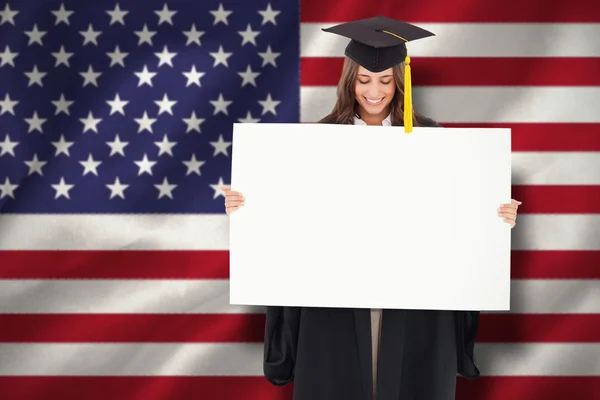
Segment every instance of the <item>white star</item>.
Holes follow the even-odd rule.
[[[159,67],[164,64],[168,64],[169,66],[173,67],[172,60],[177,54],[176,52],[171,53],[167,51],[169,50],[165,44],[161,53],[154,53],[160,60],[158,66]]]
[[[263,59],[263,62],[261,66],[263,67],[268,64],[275,66],[273,67],[277,67],[276,62],[275,63],[276,58],[280,56],[281,53],[276,53],[272,52],[270,44],[267,48],[266,52],[258,52],[259,56]]]
[[[14,190],[18,188],[18,185],[14,184],[11,184],[11,183],[8,177],[6,177],[5,180],[4,184],[0,185],[0,199],[4,198],[4,197],[8,196],[14,199]]]
[[[29,79],[28,87],[32,86],[33,84],[37,84],[41,87],[43,87],[42,78],[48,74],[45,72],[40,72],[37,67],[37,65],[34,65],[33,70],[30,72],[25,72],[25,74]]]
[[[196,27],[194,23],[189,31],[183,31],[183,33],[187,38],[186,46],[190,45],[191,43],[195,43],[199,46],[201,46],[200,38],[205,34],[205,31],[198,31],[197,32]]]
[[[8,64],[14,67],[15,66],[14,61],[14,59],[20,54],[16,52],[14,53],[13,54],[10,50],[9,46],[7,44],[4,51],[0,54],[1,63],[0,61],[0,67],[5,66],[3,65]]]
[[[59,10],[53,10],[52,12],[55,16],[56,18],[55,25],[57,25],[63,21],[66,25],[70,25],[69,20],[70,15],[73,14],[73,11],[68,11],[64,8],[64,4],[62,2]]]
[[[84,128],[83,132],[84,134],[87,130],[91,130],[97,133],[98,133],[97,126],[97,124],[101,122],[102,118],[93,118],[93,116],[92,111],[89,111],[87,118],[83,119],[84,118],[79,118],[80,122],[84,124]]]
[[[79,31],[79,32],[84,38],[83,46],[84,46],[88,43],[92,43],[97,46],[98,45],[97,38],[102,32],[100,31],[94,31],[91,23],[88,26],[88,30],[86,31]]]
[[[186,165],[187,169],[186,176],[192,173],[196,173],[199,177],[201,175],[200,168],[201,166],[205,164],[205,162],[203,161],[198,161],[196,158],[195,154],[192,154],[192,156],[189,161],[182,161],[184,165]]]
[[[55,200],[56,198],[57,200],[60,196],[64,196],[68,199],[70,199],[69,190],[70,190],[75,186],[71,184],[66,184],[64,177],[61,177],[60,183],[56,184],[51,184],[52,188],[56,190]]]
[[[68,107],[74,103],[74,101],[67,101],[64,95],[65,94],[61,94],[60,100],[52,101],[52,103],[56,108],[55,116],[56,115],[57,115],[61,112],[63,112],[67,115],[71,115],[70,114]]]
[[[29,125],[28,133],[32,133],[31,132],[39,129],[40,133],[43,133],[42,126],[42,124],[46,122],[48,120],[46,119],[38,118],[37,111],[34,111],[32,118],[25,118],[26,123]]]
[[[109,52],[106,53],[108,57],[110,57],[111,60],[110,67],[115,66],[113,65],[119,64],[124,67],[125,66],[124,62],[124,58],[128,56],[130,54],[125,52],[121,52],[118,45],[115,46],[115,51],[111,53]]]
[[[144,65],[144,67],[143,71],[139,72],[135,72],[135,74],[139,79],[138,87],[142,86],[143,84],[147,84],[152,87],[153,86],[152,82],[152,78],[156,76],[158,74],[156,73],[149,72],[146,65]]]
[[[0,115],[2,115],[5,113],[9,113],[13,115],[15,115],[14,108],[19,102],[20,101],[12,101],[8,93],[7,92],[3,101],[0,101]]]
[[[98,176],[97,167],[103,162],[99,161],[95,161],[93,158],[91,153],[89,153],[88,158],[87,160],[83,161],[79,161],[79,162],[84,168],[83,174],[84,176],[88,173],[92,173],[97,176]]]
[[[276,101],[272,100],[271,95],[269,92],[266,99],[262,101],[258,101],[263,108],[262,115],[267,114],[265,113],[270,112],[274,115],[277,115],[275,108],[275,107],[281,103],[281,101]]]
[[[159,17],[158,25],[160,25],[165,22],[171,25],[173,25],[172,17],[178,12],[176,11],[172,11],[168,9],[167,3],[165,3],[162,10],[158,11],[154,11]]]
[[[220,2],[219,7],[216,11],[210,11],[211,14],[215,17],[214,20],[213,25],[217,25],[220,22],[225,23],[223,24],[228,25],[227,17],[233,12],[224,10],[222,3],[221,4]]]
[[[2,25],[7,22],[13,24],[11,25],[15,25],[14,17],[20,12],[18,11],[14,11],[10,9],[9,4],[6,4],[4,10],[0,12],[0,25]]]
[[[33,43],[37,43],[43,46],[42,37],[46,35],[48,31],[39,31],[37,25],[38,24],[34,24],[33,30],[24,32],[29,38],[29,40],[28,45],[32,45]]]
[[[139,38],[138,42],[138,46],[139,46],[143,43],[147,43],[151,45],[152,46],[153,45],[152,41],[152,37],[157,34],[157,31],[149,31],[146,23],[145,25],[144,23],[143,30],[134,32]]]
[[[243,88],[246,84],[250,84],[257,88],[256,80],[255,79],[261,74],[258,72],[253,72],[250,65],[248,64],[245,72],[238,72],[238,75],[242,77],[243,79],[242,86]]]
[[[130,101],[125,101],[120,99],[118,92],[115,97],[113,101],[107,101],[107,103],[111,106],[111,110],[110,115],[111,115],[117,112],[122,113],[120,114],[125,115],[124,106],[128,104],[129,102]]]
[[[201,130],[200,125],[206,120],[201,118],[197,118],[195,111],[192,111],[190,118],[184,118],[183,120],[187,125],[186,133],[190,133],[189,132],[194,130],[200,133],[201,133]]]
[[[14,149],[18,144],[20,142],[11,142],[10,137],[7,133],[3,142],[0,142],[0,157],[1,157],[6,154],[10,154],[14,157],[15,156]]]
[[[173,115],[172,107],[178,102],[176,101],[170,101],[168,98],[167,93],[164,93],[163,99],[160,101],[155,101],[155,102],[159,107],[158,115],[160,115],[164,112]]]
[[[238,31],[238,32],[242,37],[243,38],[242,42],[242,46],[246,44],[247,43],[251,43],[256,46],[256,38],[260,33],[260,31],[252,31],[251,26],[249,23],[246,30],[244,31]]]
[[[252,116],[250,111],[248,111],[246,117],[244,118],[240,118],[239,117],[238,122],[243,123],[255,123],[260,121],[260,119],[259,118],[255,119]]]
[[[168,139],[167,134],[165,134],[162,141],[160,142],[154,142],[155,144],[159,149],[158,156],[162,155],[164,153],[168,154],[172,156],[173,156],[172,152],[172,148],[176,145],[176,142],[170,142]]]
[[[215,67],[220,64],[222,64],[228,67],[227,59],[234,53],[228,53],[224,52],[222,47],[220,44],[218,52],[212,52],[208,53],[215,59],[213,66],[214,67]]]
[[[145,130],[147,130],[151,133],[153,133],[152,128],[152,124],[156,122],[157,119],[153,119],[149,118],[146,111],[144,111],[142,118],[138,118],[134,119],[136,123],[140,124],[139,125],[139,128],[137,133],[139,133]]]
[[[28,176],[34,173],[38,173],[41,177],[42,175],[43,177],[42,168],[48,162],[44,161],[40,161],[37,156],[37,154],[34,154],[32,160],[30,161],[24,161],[25,164],[29,167]]]
[[[56,60],[55,67],[60,65],[63,64],[67,66],[67,67],[71,67],[70,66],[68,59],[73,56],[74,53],[69,53],[65,52],[64,46],[61,45],[59,52],[50,53],[56,58]]]
[[[215,149],[213,156],[215,156],[221,153],[225,155],[225,156],[229,156],[227,148],[231,146],[232,142],[228,142],[224,141],[223,135],[220,135],[218,141],[214,142],[210,142],[210,143]]]
[[[269,3],[266,10],[262,10],[257,12],[262,15],[263,19],[262,21],[262,25],[264,25],[268,22],[270,22],[274,25],[276,25],[275,17],[279,14],[280,14],[281,11],[275,11],[271,8],[271,4]]]
[[[51,142],[51,143],[56,149],[55,156],[57,156],[62,153],[70,157],[70,153],[69,148],[75,143],[73,142],[67,142],[64,137],[65,136],[61,134],[60,138],[58,142]]]
[[[190,86],[191,84],[195,84],[200,87],[201,86],[200,79],[206,74],[203,72],[197,72],[196,68],[194,64],[189,72],[183,72],[183,75],[186,76],[187,80],[186,87]]]
[[[152,167],[158,162],[154,161],[149,161],[147,157],[147,154],[144,154],[144,158],[142,160],[133,162],[139,167],[138,176],[142,175],[143,173],[147,173],[152,176]]]
[[[154,185],[159,191],[158,199],[159,199],[164,196],[166,196],[172,199],[173,199],[172,193],[171,192],[175,189],[177,185],[171,184],[169,184],[167,179],[166,176],[163,180],[162,184],[158,185]]]
[[[117,196],[122,197],[120,198],[125,199],[124,190],[128,188],[130,184],[121,184],[121,183],[118,177],[116,177],[114,183],[112,184],[107,184],[106,186],[111,192],[109,200]]]
[[[215,192],[213,198],[214,199],[215,199],[220,196],[226,197],[224,196],[224,192],[219,187],[225,185],[221,176],[217,184],[211,184],[210,186]]]
[[[109,25],[113,25],[113,24],[118,22],[122,24],[123,25],[125,25],[124,17],[130,12],[128,11],[121,10],[119,4],[117,3],[114,10],[110,11],[107,10],[106,13],[110,15],[111,19]]]
[[[125,156],[124,152],[124,148],[128,145],[129,142],[122,142],[120,139],[118,134],[117,134],[114,141],[110,142],[106,142],[106,143],[111,149],[109,156],[113,156],[113,155],[118,153],[122,155],[123,156]]]
[[[218,98],[219,99],[215,100],[209,102],[215,107],[213,114],[214,116],[220,112],[222,112],[226,115],[228,115],[227,107],[233,102],[231,101],[226,101],[223,97],[222,93],[220,93]]]
[[[84,87],[89,84],[93,84],[94,86],[98,87],[97,79],[102,73],[98,72],[94,72],[92,65],[89,65],[87,72],[82,72],[78,73],[84,78],[83,88]]]

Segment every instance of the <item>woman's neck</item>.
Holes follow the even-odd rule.
[[[390,110],[386,108],[382,113],[374,115],[372,114],[367,113],[364,109],[360,108],[358,111],[358,113],[361,119],[368,125],[382,125],[384,119],[388,116]]]

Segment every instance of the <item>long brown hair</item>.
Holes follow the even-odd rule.
[[[358,104],[355,98],[355,88],[357,73],[360,65],[347,57],[345,57],[341,76],[337,88],[337,99],[333,110],[318,122],[322,123],[349,124],[354,124],[354,118],[358,111]],[[390,104],[391,123],[395,126],[403,126],[404,106],[404,63],[400,63],[392,67],[393,78],[396,84],[396,88],[394,96]],[[413,110],[413,126],[420,126],[419,121],[422,117]]]

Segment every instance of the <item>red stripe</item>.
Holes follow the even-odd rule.
[[[600,392],[600,377],[596,376],[584,377],[539,376],[527,376],[525,377],[484,377],[471,381],[461,378],[457,382],[457,388],[456,399],[467,400],[592,400],[597,400]],[[568,362],[558,354],[557,355],[557,362]]]
[[[511,253],[511,279],[600,279],[600,251],[551,251],[547,250],[529,251],[521,251],[513,250]]]
[[[477,343],[513,343],[517,342],[542,343],[595,343],[600,342],[600,314],[482,314],[480,326],[477,338]]]
[[[449,2],[442,0],[431,0],[424,2],[419,2],[417,6],[414,1],[405,0],[372,2],[361,0],[301,0],[301,23],[314,22],[335,23],[381,15],[409,22],[486,22],[494,23],[501,22],[600,22],[600,6],[597,1],[589,0],[556,0],[552,3],[545,0],[518,0],[488,1],[456,0]]]
[[[531,151],[535,152],[544,151],[600,151],[600,124],[596,123],[447,123],[443,121],[439,121],[443,126],[448,128],[455,127],[512,128],[512,151]]]
[[[559,185],[555,186],[532,185],[512,186],[511,197],[524,202],[519,208],[519,213],[524,214],[531,213],[542,214],[540,213],[563,214],[595,214],[600,213],[600,185],[579,186]]]
[[[439,58],[416,57],[411,59],[413,86],[544,86],[595,86],[600,85],[600,58],[447,58],[441,63]],[[343,57],[301,58],[301,86],[337,86],[341,74],[343,61]],[[571,70],[576,73],[564,73]]]
[[[136,252],[91,251],[88,256],[78,251],[0,251],[0,279],[214,279],[228,279],[229,267],[227,253],[223,252],[222,260],[218,266],[205,267],[212,258],[207,256],[202,252],[190,252],[185,258],[174,261],[156,251]],[[512,279],[600,279],[600,251],[547,251],[512,251]],[[530,200],[526,196],[523,205]],[[517,195],[518,200],[523,197]]]
[[[112,314],[90,315],[71,314],[45,315],[36,314],[10,315],[0,315],[0,342],[11,343],[71,343],[75,342],[102,343],[263,343],[265,316],[260,314],[232,315],[228,314],[210,315],[196,315],[192,314],[176,315],[160,314],[144,315],[132,314],[116,315]],[[483,313],[477,342],[600,342],[600,314],[585,315],[581,314],[489,314]]]
[[[292,385],[277,387],[272,385],[263,377],[218,377],[0,377],[0,388],[3,398],[25,400],[47,400],[51,399],[72,400],[166,400],[188,400],[192,398],[230,400],[292,400]],[[541,399],[548,400],[563,400],[567,399],[586,400],[596,400],[600,391],[600,377],[557,377],[530,376],[526,377],[482,377],[472,381],[461,378],[457,379],[457,399],[470,400]]]
[[[292,400],[292,384],[285,387],[275,387],[262,377],[137,377],[0,377],[0,391],[2,399],[21,400],[169,400],[210,399],[229,400]]]

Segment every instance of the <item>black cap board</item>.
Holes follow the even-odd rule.
[[[351,39],[345,50],[345,55],[372,72],[380,72],[404,61],[407,55],[406,43],[412,41],[436,35],[415,25],[381,16],[344,23],[322,30],[326,32],[337,34]]]

